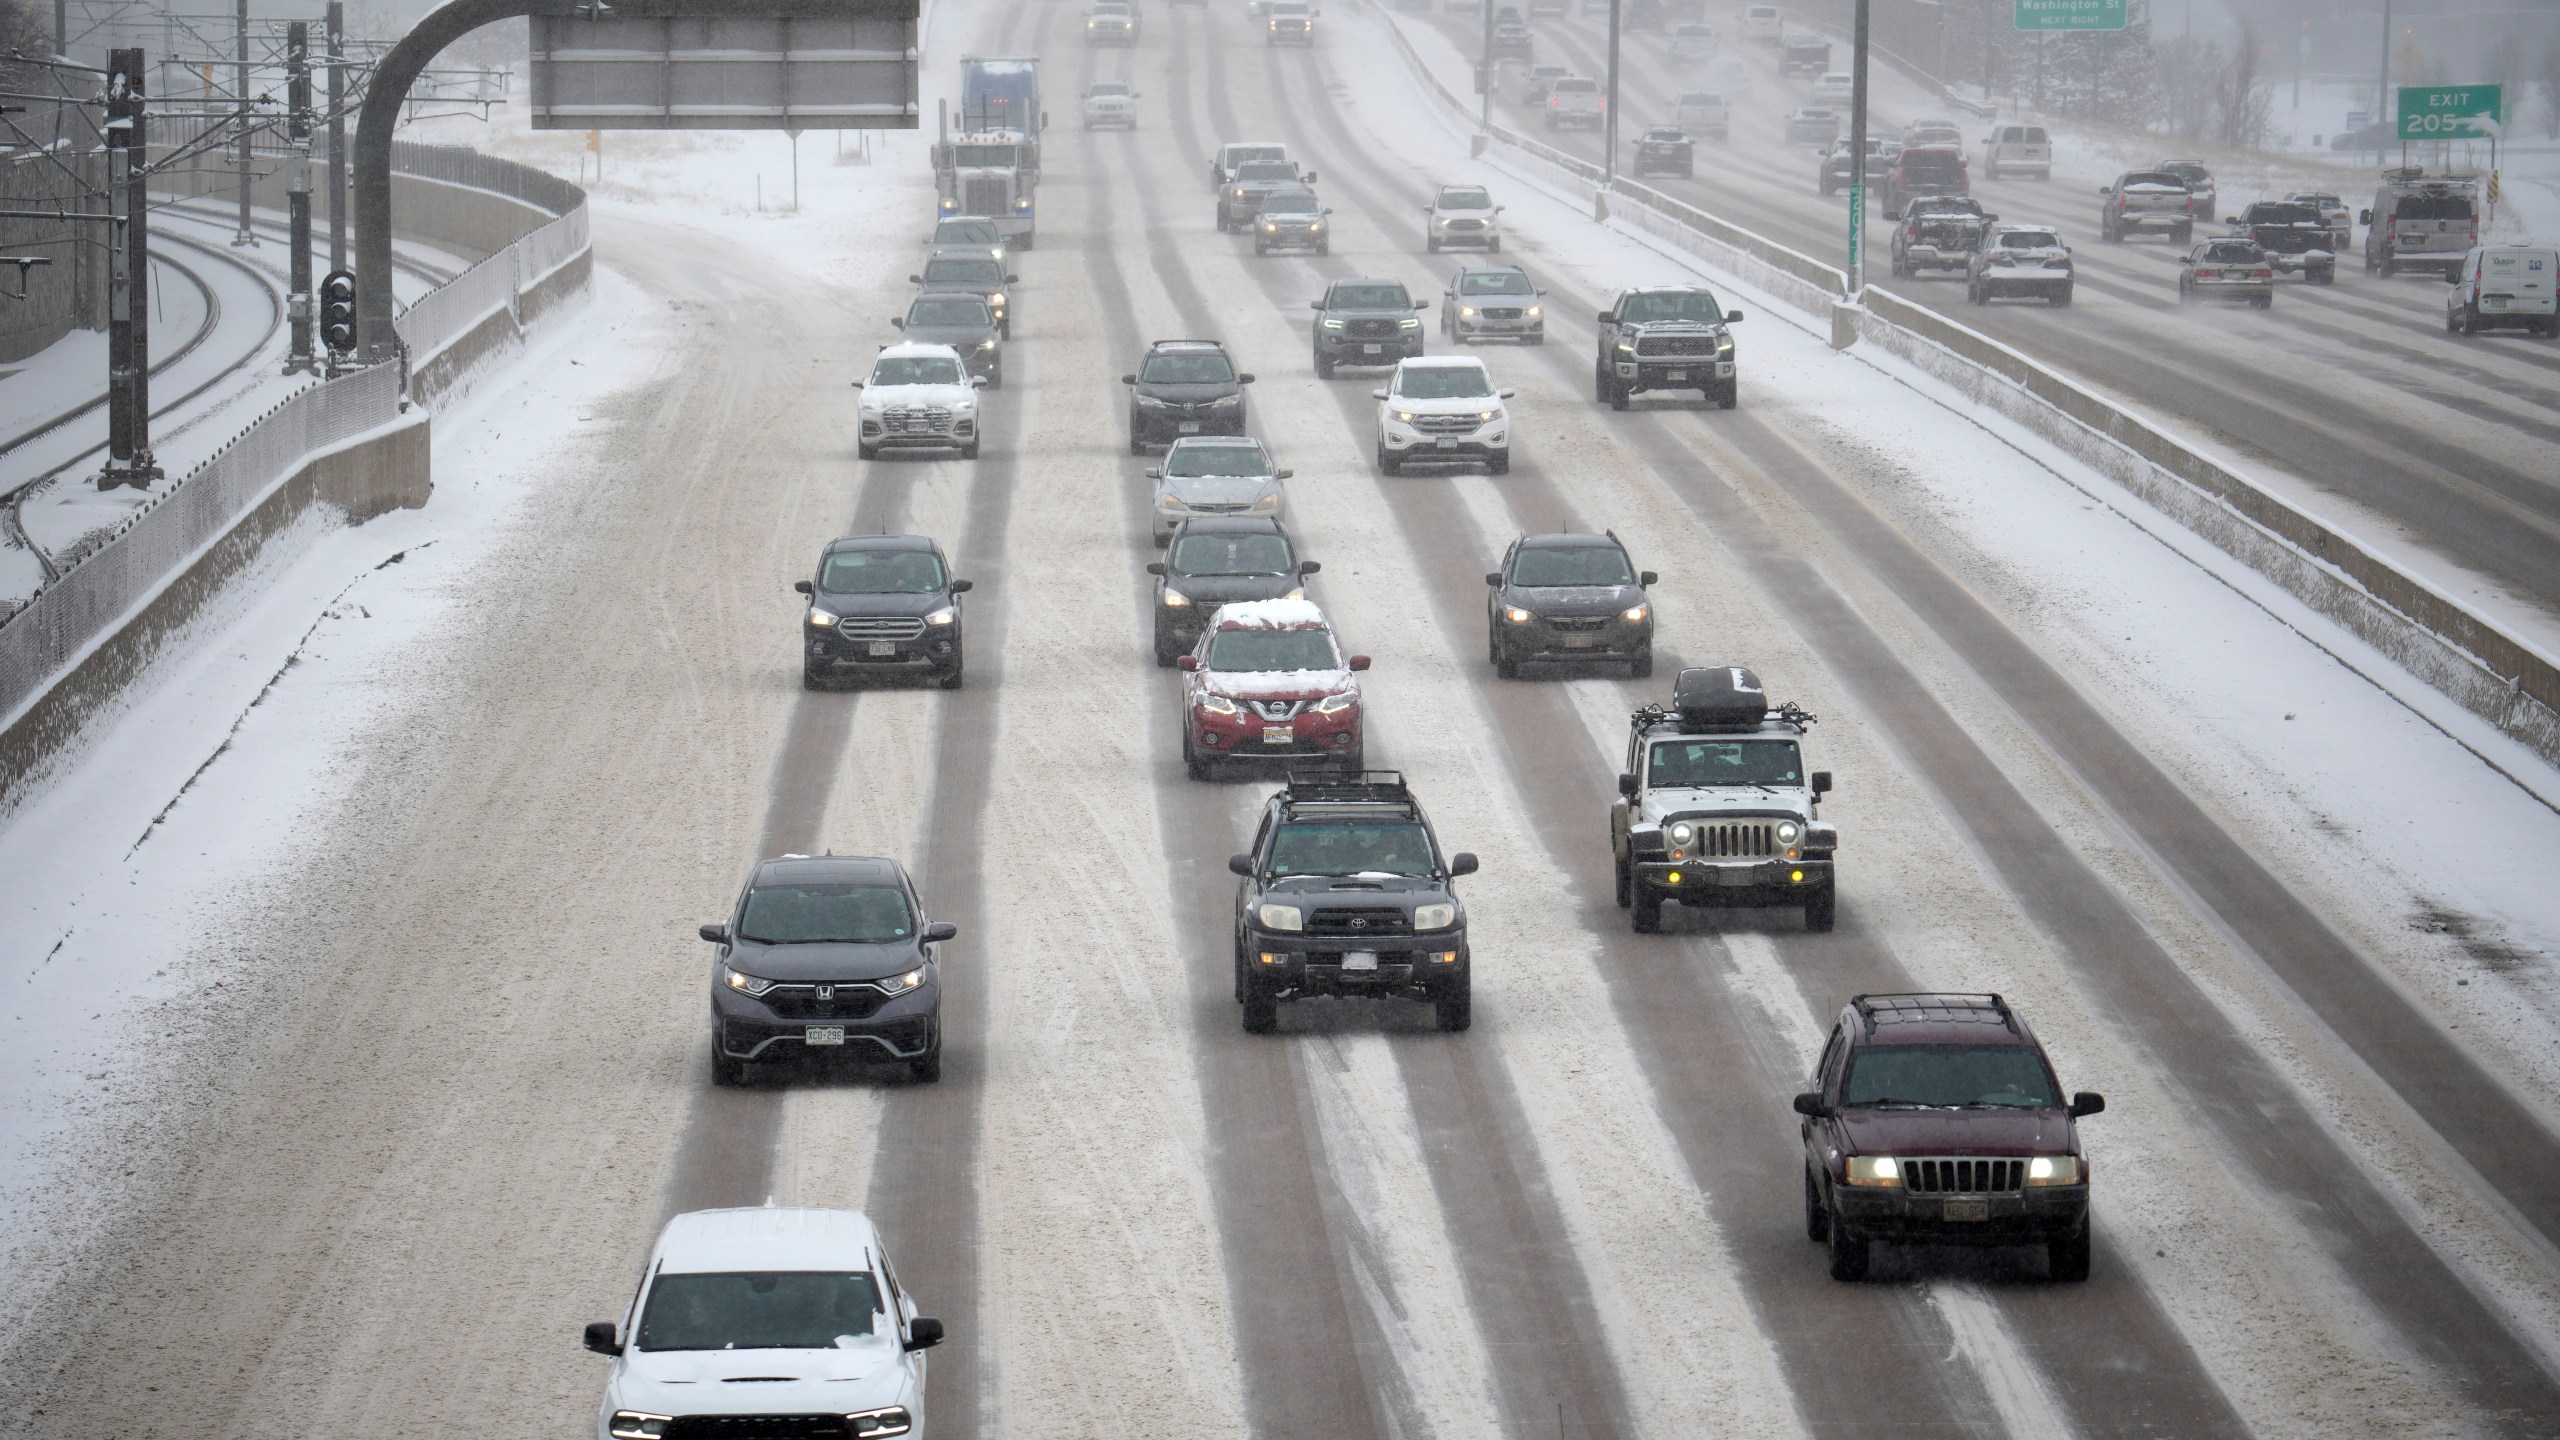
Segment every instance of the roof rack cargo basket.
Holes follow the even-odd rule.
[[[2021,1033],[2006,999],[1998,993],[1913,992],[1862,994],[1852,997],[1851,1004],[1864,1021],[1867,1033],[1872,1037],[1879,1021],[1903,1021],[1962,1022],[1968,1020],[1995,1020],[2013,1033]]]
[[[1401,771],[1367,770],[1353,773],[1323,772],[1293,772],[1286,778],[1286,792],[1292,800],[1409,800],[1409,791]]]
[[[1673,707],[1686,727],[1705,729],[1757,729],[1770,711],[1765,690],[1753,671],[1739,665],[1683,668],[1674,682]]]
[[[1151,348],[1169,345],[1204,345],[1215,346],[1222,343],[1214,339],[1186,338],[1157,339],[1150,342]]]

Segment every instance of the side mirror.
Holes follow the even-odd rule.
[[[919,284],[923,283],[920,275],[911,275],[909,278],[909,283],[914,284]]]
[[[2114,187],[2110,186],[2100,186],[2097,192],[2103,196],[2114,194]]]
[[[1371,666],[1371,657],[1364,655],[1352,655],[1348,661],[1348,668],[1354,672],[1366,672]]]
[[[1329,215],[1335,213],[1333,207],[1322,207],[1320,214]]]
[[[1514,398],[1517,393],[1516,389],[1510,388],[1504,388],[1498,391],[1498,398],[1505,399]]]
[[[1150,562],[1144,567],[1145,573],[1160,577],[1166,575],[1168,567],[1162,562]]]
[[[1640,789],[1638,777],[1632,773],[1621,773],[1617,778],[1617,788],[1622,797],[1632,800],[1636,797]]]
[[[1533,293],[1539,297],[1543,297],[1549,293],[1547,289],[1543,288],[1536,288]]]
[[[933,1348],[943,1342],[945,1335],[943,1323],[937,1319],[928,1317],[917,1317],[908,1324],[909,1335],[902,1347],[906,1352],[911,1353]]]
[[[1478,872],[1479,867],[1478,857],[1471,852],[1458,852],[1450,857],[1449,873],[1452,878],[1461,877]]]
[[[953,922],[934,922],[927,926],[921,937],[925,943],[938,943],[956,939],[959,933],[958,927]]]
[[[1815,795],[1829,794],[1833,787],[1832,772],[1824,771],[1812,772],[1810,779],[1810,788]]]
[[[1242,853],[1230,855],[1227,865],[1231,873],[1243,877],[1250,877],[1253,873],[1252,856]]]
[[[889,320],[893,327],[898,329],[903,330],[904,326],[904,321],[903,317],[893,317]]]
[[[1299,563],[1297,569],[1301,577],[1318,573],[1322,568],[1319,562],[1312,560],[1306,560]]]
[[[1434,213],[1437,207],[1428,203],[1419,208],[1426,214]]]
[[[2241,218],[2237,216],[2225,216],[2223,222],[2227,225],[2237,225],[2241,223]]]
[[[1414,301],[1412,309],[1416,311],[1427,310],[1430,306],[1430,302],[1426,300]]]
[[[1240,373],[1237,378],[1237,383],[1241,385],[1249,385],[1255,383],[1256,379],[1255,375],[1251,373]]]
[[[1163,478],[1164,472],[1162,467],[1149,467],[1143,472],[1144,477],[1152,480]]]
[[[2371,225],[2373,212],[2369,208],[2358,211],[2358,223]]]
[[[857,380],[850,382],[852,388],[860,389],[865,387],[865,381]]]
[[[1648,570],[1639,572],[1638,579],[1639,586],[1648,587],[1658,582],[1659,577],[1657,572]]]
[[[949,592],[955,595],[966,593],[974,589],[974,581],[967,579],[954,579],[949,586]]]
[[[615,1324],[609,1321],[587,1323],[583,1330],[582,1341],[584,1348],[595,1353],[616,1357],[624,1352],[624,1347],[617,1338]]]
[[[1741,323],[1744,318],[1743,313],[1737,309],[1727,311],[1724,319],[1726,324]]]
[[[1496,213],[1499,213],[1508,207],[1507,206],[1501,205],[1497,205],[1493,208]]]
[[[1614,323],[1613,312],[1603,311],[1597,313],[1597,323],[1604,325]]]
[[[1309,302],[1309,309],[1320,312],[1325,309],[1325,303],[1321,300],[1318,300]]]
[[[2105,1111],[2106,1103],[2103,1096],[2096,1092],[2075,1092],[2069,1107],[2070,1114],[2077,1118],[2097,1114]]]
[[[1176,669],[1185,672],[1196,672],[1198,668],[1198,658],[1194,655],[1185,654],[1176,658]]]
[[[814,596],[814,587],[812,582],[807,580],[794,581],[793,589],[797,593],[808,596]]]
[[[1797,1093],[1792,1100],[1792,1107],[1796,1114],[1810,1117],[1819,1117],[1824,1113],[1821,1094],[1817,1091]]]
[[[731,939],[731,933],[727,923],[709,923],[698,926],[698,935],[704,941],[715,944],[728,944]]]
[[[984,376],[971,376],[970,381],[972,388],[986,388],[990,383],[989,378]]]
[[[1120,383],[1127,385],[1134,385],[1136,378],[1135,373],[1128,373],[1120,377]]]
[[[1283,480],[1293,478],[1295,470],[1288,468],[1281,468],[1274,471],[1274,479]]]
[[[1021,283],[1019,276],[1014,274],[1008,274],[1004,276],[1003,282],[1007,285],[1017,285]]]
[[[1484,578],[1486,584],[1490,587],[1499,588],[1502,583],[1502,575],[1498,572],[1487,572]]]
[[[1371,392],[1374,399],[1383,401],[1388,398],[1389,391],[1385,388],[1381,387],[1375,389]]]
[[[1303,174],[1300,178],[1304,184],[1311,186],[1317,183],[1318,177],[1315,172],[1310,171]]]

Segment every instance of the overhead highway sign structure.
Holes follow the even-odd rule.
[[[762,14],[641,13],[634,7],[531,16],[531,110],[534,129],[817,129],[914,128],[919,125],[915,2],[900,6],[755,6]]]

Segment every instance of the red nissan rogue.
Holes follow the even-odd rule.
[[[1369,656],[1344,656],[1322,611],[1309,601],[1278,599],[1224,605],[1210,621],[1191,653],[1177,660],[1185,676],[1184,759],[1191,778],[1206,779],[1218,768],[1240,762],[1275,760],[1310,768],[1309,761],[1357,774],[1364,768],[1361,694],[1355,673],[1368,669]]]

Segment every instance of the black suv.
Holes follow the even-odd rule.
[[[1525,535],[1511,544],[1498,571],[1488,573],[1488,655],[1501,678],[1516,679],[1524,661],[1625,660],[1634,679],[1652,675],[1653,608],[1644,590],[1659,579],[1653,571],[1635,571],[1614,531],[1600,534],[1556,533]]]
[[[971,376],[986,378],[989,388],[1002,388],[1001,335],[991,307],[981,296],[935,293],[916,296],[904,317],[892,317],[891,324],[902,331],[907,341],[949,345],[961,355]]]
[[[938,1080],[942,1063],[936,945],[957,937],[956,926],[927,920],[909,877],[895,861],[876,858],[792,855],[760,861],[751,872],[729,920],[700,926],[700,938],[719,947],[711,978],[713,1079],[719,1086],[745,1083],[755,1062],[791,1052],[842,1051],[864,1059],[904,1062],[918,1081]]]
[[[1795,1096],[1803,1150],[1807,1238],[1828,1244],[1831,1277],[1850,1282],[1866,1276],[1872,1241],[1941,1245],[2042,1245],[2053,1280],[2079,1282],[2089,1275],[2092,1241],[2089,1164],[2080,1147],[2075,1120],[2104,1110],[2104,1097],[2089,1091],[2065,1098],[2043,1049],[2023,1019],[1998,995],[1867,994],[1844,1006],[1818,1062],[1813,1090]]]
[[[1635,142],[1630,173],[1637,178],[1665,175],[1691,179],[1694,172],[1694,145],[1691,137],[1678,128],[1659,127],[1645,131]]]
[[[1276,518],[1248,516],[1187,517],[1173,529],[1163,560],[1146,565],[1147,574],[1156,577],[1153,634],[1155,664],[1166,669],[1195,646],[1210,616],[1226,603],[1302,597],[1303,580],[1321,569],[1319,562],[1299,557],[1287,532]]]
[[[2334,284],[2336,271],[2335,236],[2319,209],[2309,204],[2293,202],[2257,202],[2227,221],[2268,253],[2272,268],[2280,275],[2288,272],[2301,274],[2308,283],[2320,285]]]
[[[841,674],[865,672],[923,672],[947,689],[960,689],[965,675],[961,595],[973,588],[973,581],[953,578],[939,545],[925,536],[867,535],[834,539],[822,550],[815,579],[795,582],[794,590],[810,599],[803,621],[804,688],[819,689]]]
[[[1245,1031],[1264,1034],[1276,1028],[1279,1001],[1317,995],[1428,1000],[1441,1030],[1464,1031],[1471,1022],[1470,962],[1465,913],[1451,882],[1478,869],[1475,855],[1463,851],[1443,858],[1431,826],[1398,772],[1370,771],[1342,777],[1294,777],[1267,802],[1251,851],[1230,857],[1229,868],[1240,878],[1235,911],[1235,990]]]
[[[1428,301],[1414,301],[1400,281],[1376,279],[1346,279],[1332,282],[1323,298],[1309,303],[1319,315],[1313,334],[1313,366],[1319,377],[1332,378],[1336,365],[1393,366],[1402,359],[1425,354],[1422,325],[1414,314],[1428,307]]]
[[[1152,343],[1137,371],[1121,376],[1121,383],[1132,387],[1129,417],[1130,454],[1143,454],[1151,445],[1167,445],[1184,435],[1245,435],[1247,404],[1242,387],[1254,383],[1254,375],[1237,371],[1221,343],[1207,340],[1162,340]]]

